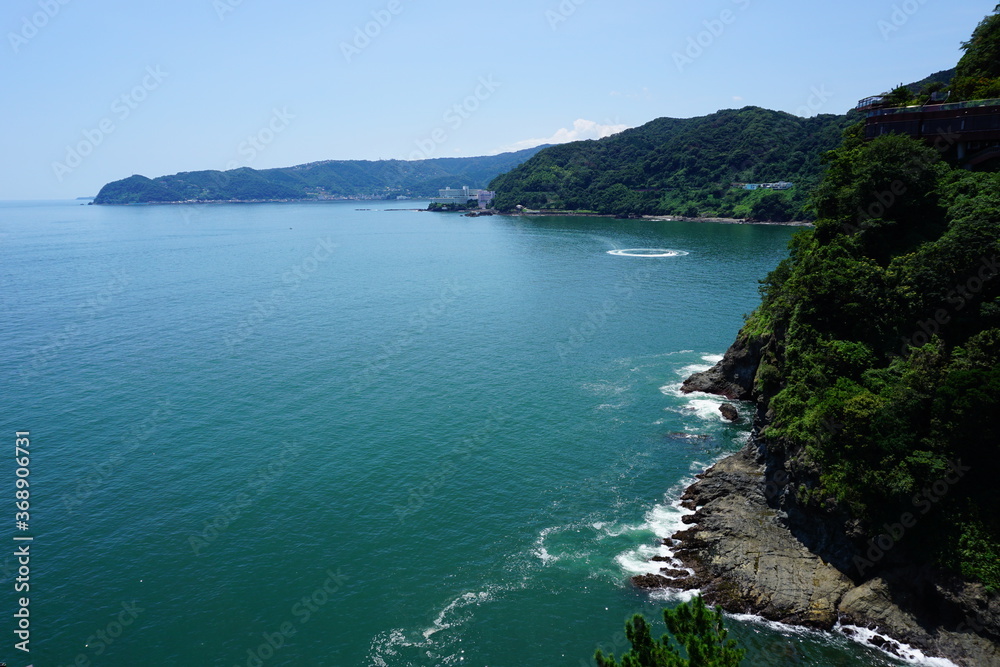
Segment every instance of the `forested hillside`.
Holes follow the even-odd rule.
[[[741,332],[743,341],[756,341],[763,349],[753,388],[770,421],[763,434],[773,455],[786,459],[795,481],[790,490],[797,504],[824,512],[843,509],[858,522],[849,530],[864,554],[855,560],[859,576],[902,558],[931,563],[1000,592],[1000,502],[1000,429],[996,417],[1000,412],[1000,173],[970,172],[945,162],[938,150],[908,137],[890,134],[865,143],[859,124],[846,133],[843,145],[828,155],[829,171],[813,198],[818,217],[815,229],[798,233],[791,246],[792,253],[762,284],[762,303]],[[1000,14],[996,11],[979,24],[957,68],[955,84],[977,81],[981,91],[992,91],[1000,77]]]
[[[829,174],[816,193],[817,224],[794,237],[791,255],[762,284],[763,303],[745,325],[741,338],[764,346],[754,390],[771,420],[763,434],[773,455],[786,459],[795,481],[790,490],[798,505],[826,512],[842,508],[859,522],[854,528],[859,547],[883,533],[883,548],[855,563],[862,575],[905,556],[932,563],[1000,590],[1000,488],[995,481],[1000,465],[1000,268],[1000,173],[971,173],[945,164],[936,150],[908,137],[892,135],[864,143],[855,129],[832,155]],[[893,545],[892,558],[879,563],[886,544]]]
[[[806,118],[755,107],[725,110],[703,117],[687,119],[662,118],[605,139],[552,146],[490,184],[498,193],[496,207],[510,210],[520,205],[533,209],[568,209],[626,216],[639,214],[736,217],[780,221],[812,218],[806,197],[823,176],[822,154],[840,144],[842,131],[858,118],[832,114]],[[784,191],[761,190],[746,191],[733,183],[761,183],[791,181],[795,187]]]

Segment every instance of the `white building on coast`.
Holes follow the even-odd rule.
[[[487,209],[495,197],[495,192],[478,189],[470,189],[467,185],[460,189],[452,188],[439,189],[439,197],[432,199],[432,203],[465,205],[471,200],[476,200],[480,209]]]

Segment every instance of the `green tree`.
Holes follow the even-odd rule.
[[[908,106],[915,101],[912,93],[906,85],[901,84],[884,97],[884,105],[891,107],[899,107]]]
[[[962,43],[964,54],[957,67],[953,90],[960,99],[977,99],[994,97],[1000,93],[1000,4],[992,14],[983,19],[977,27],[969,41]]]
[[[881,256],[924,239],[929,234],[940,233],[943,216],[938,200],[938,182],[946,168],[939,152],[912,138],[900,135],[888,135],[863,143],[856,143],[850,135],[846,138],[844,147],[827,154],[829,169],[824,180],[813,194],[812,202],[818,214],[817,239],[827,244],[836,234],[844,232],[860,234],[861,241],[869,247],[878,249],[875,255]]]
[[[658,641],[653,639],[650,627],[643,616],[638,614],[626,623],[626,636],[632,646],[631,650],[623,655],[619,663],[612,654],[606,657],[600,649],[595,652],[595,659],[599,667],[738,667],[746,652],[738,648],[735,640],[727,640],[728,632],[725,628],[721,609],[709,609],[700,596],[688,603],[684,603],[673,610],[665,609],[663,613],[665,624],[671,634],[664,634]],[[688,657],[684,658],[675,643],[684,649]]]
[[[768,192],[761,196],[762,197],[751,205],[750,216],[753,220],[761,220],[783,222],[791,221],[795,213],[791,198],[777,192]]]

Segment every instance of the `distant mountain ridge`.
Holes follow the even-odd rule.
[[[805,118],[757,107],[744,107],[688,119],[661,118],[604,139],[563,144],[547,148],[508,173],[497,177],[489,187],[498,193],[495,206],[506,211],[520,205],[533,209],[565,209],[623,216],[643,215],[718,216],[780,221],[811,218],[806,196],[819,182],[823,172],[822,154],[840,145],[844,129],[861,119],[858,114],[838,115],[827,114]],[[779,181],[791,181],[795,187],[783,191],[743,189],[740,184],[772,183]]]
[[[492,156],[461,158],[441,158],[413,161],[391,160],[368,161],[358,160],[330,160],[282,168],[259,170],[244,167],[227,171],[210,170],[186,172],[151,179],[141,175],[135,175],[105,185],[94,200],[95,204],[175,203],[190,201],[267,201],[372,196],[399,196],[422,197],[436,196],[439,189],[454,186],[484,187],[499,174],[514,168],[547,146],[538,147]]]

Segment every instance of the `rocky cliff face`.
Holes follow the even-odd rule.
[[[865,558],[867,544],[857,538],[856,524],[846,515],[799,507],[794,500],[795,472],[780,455],[768,453],[767,440],[758,435],[767,424],[766,407],[769,397],[754,393],[754,380],[761,358],[774,340],[741,337],[713,369],[693,376],[684,383],[687,391],[704,391],[741,400],[755,399],[758,405],[754,434],[746,448],[711,467],[684,495],[683,502],[696,513],[685,520],[693,526],[670,538],[678,544],[677,555],[695,574],[674,568],[633,579],[636,586],[700,589],[708,601],[735,613],[755,613],[772,620],[830,630],[836,626],[858,626],[877,631],[875,643],[891,653],[899,647],[894,639],[966,667],[1000,666],[1000,595],[932,568],[909,564],[895,553],[875,572],[859,572],[856,557]]]
[[[725,354],[723,360],[707,371],[696,373],[684,381],[681,390],[685,393],[702,392],[720,395],[733,400],[752,400],[754,380],[760,363],[763,350],[770,340],[766,338],[753,338],[741,335]]]

